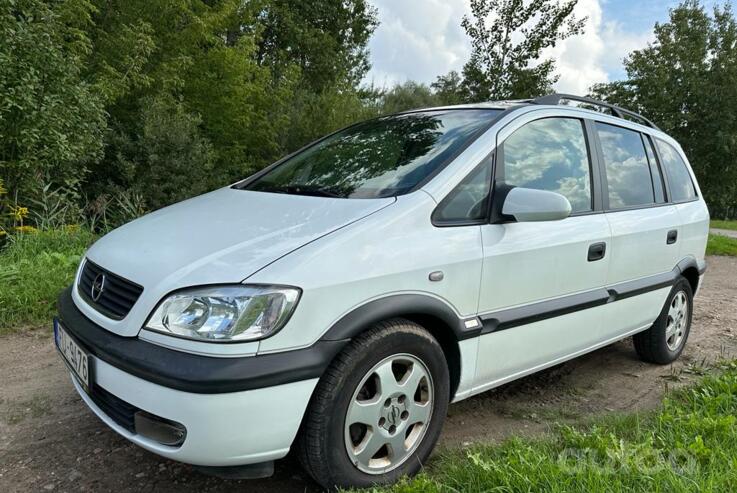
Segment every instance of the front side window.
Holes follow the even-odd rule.
[[[488,109],[460,110],[456,109],[416,112],[378,118],[349,127],[309,147],[245,186],[249,190],[280,193],[356,198],[378,198],[405,194],[444,165],[500,114],[502,110]]]
[[[689,172],[684,161],[674,147],[667,143],[655,138],[668,181],[672,202],[680,202],[692,200],[696,198],[696,192]]]
[[[606,172],[608,188],[609,208],[614,209],[653,204],[655,200],[650,170],[645,148],[640,133],[617,126],[596,122],[596,128],[601,144]]]
[[[504,141],[503,148],[503,180],[507,185],[557,192],[566,197],[571,204],[573,213],[592,211],[590,168],[589,156],[582,121],[574,118],[545,118],[527,124],[517,130]]]

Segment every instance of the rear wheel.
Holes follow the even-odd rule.
[[[307,472],[325,488],[348,487],[363,487],[394,482],[402,476],[415,474],[430,454],[439,436],[449,402],[449,375],[443,352],[437,341],[419,325],[402,319],[395,319],[379,324],[352,341],[330,366],[316,388],[300,436],[298,446],[300,459]]]
[[[692,318],[693,296],[690,284],[684,277],[679,277],[672,289],[658,318],[650,329],[635,335],[633,339],[636,351],[642,360],[659,364],[668,364],[676,360],[684,349],[690,330]]]

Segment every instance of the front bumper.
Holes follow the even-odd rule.
[[[295,437],[313,391],[322,373],[334,356],[344,345],[346,341],[326,341],[305,349],[282,353],[238,358],[212,357],[180,352],[131,337],[123,337],[109,332],[85,318],[75,305],[69,289],[60,296],[58,305],[60,322],[81,347],[89,353],[92,379],[90,395],[72,375],[75,387],[89,408],[116,432],[144,448],[165,457],[199,466],[228,466],[252,464],[277,459],[286,455]],[[121,408],[130,415],[139,410],[184,426],[187,434],[180,446],[165,445],[137,432],[123,412],[118,412]]]
[[[303,415],[318,379],[312,379],[261,389],[220,394],[197,394],[184,392],[160,386],[126,373],[94,357],[94,383],[125,402],[150,413],[183,424],[187,431],[185,441],[179,448],[163,445],[125,428],[98,407],[73,376],[72,380],[79,394],[92,411],[112,429],[127,439],[152,452],[171,459],[200,466],[229,466],[259,463],[282,458],[287,454],[299,428]]]

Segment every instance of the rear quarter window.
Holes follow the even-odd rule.
[[[671,196],[671,201],[676,202],[682,202],[692,200],[696,198],[696,191],[686,164],[681,157],[677,150],[671,145],[659,139],[655,139],[668,182]]]

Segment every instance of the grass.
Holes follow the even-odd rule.
[[[75,228],[17,235],[10,239],[0,252],[0,333],[5,333],[33,325],[49,323],[54,313],[56,299],[61,289],[72,282],[75,271],[85,250],[94,240],[93,233]]]
[[[710,227],[720,229],[737,230],[737,220],[711,220]]]
[[[709,255],[737,256],[737,239],[724,236],[721,235],[709,234],[707,245],[706,254]]]
[[[705,377],[697,386],[672,392],[665,398],[661,410],[652,413],[603,418],[583,428],[561,426],[550,435],[539,439],[511,439],[499,445],[486,445],[444,454],[417,477],[386,489],[374,489],[375,492],[409,493],[420,492],[598,492],[688,492],[699,491],[720,492],[737,491],[737,362],[723,366],[723,373]]]

